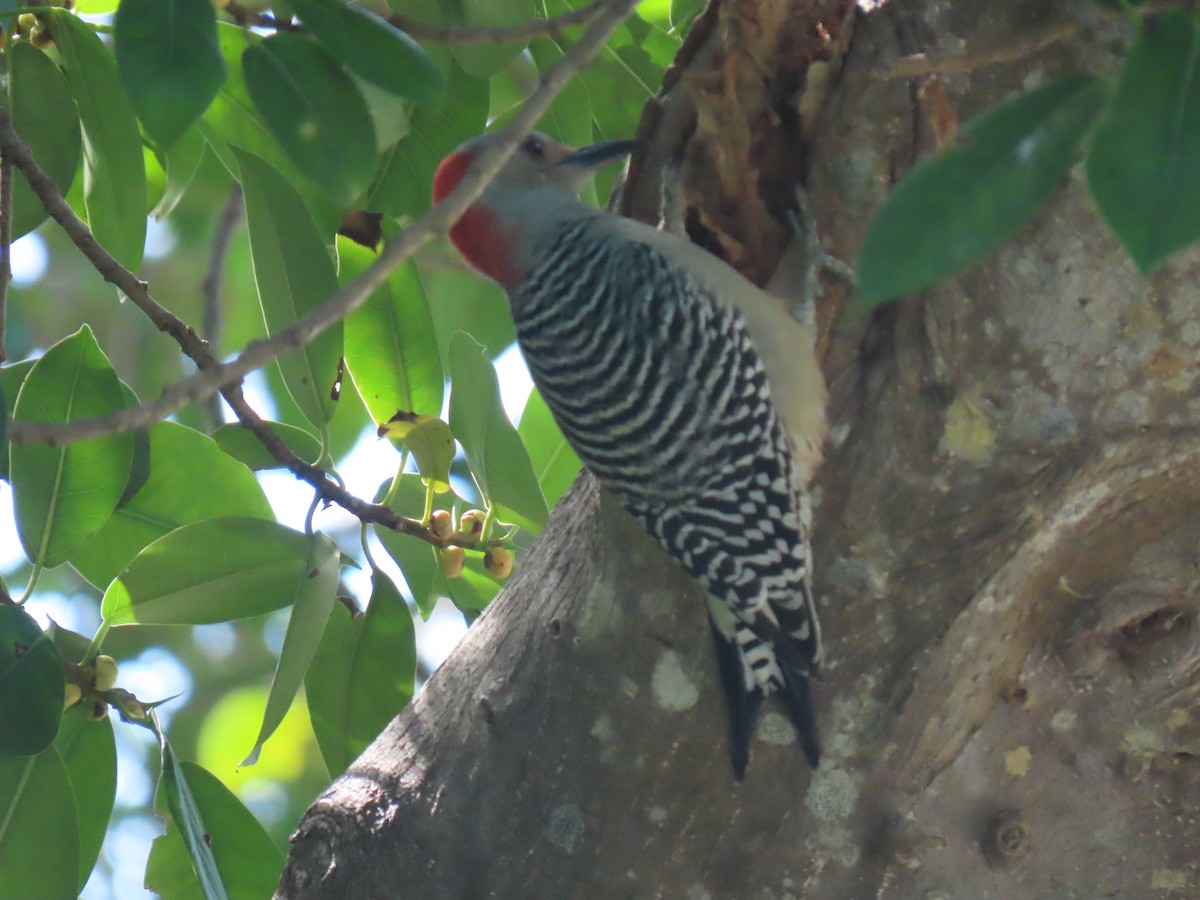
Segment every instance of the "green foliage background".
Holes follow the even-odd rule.
[[[487,546],[523,553],[580,467],[535,391],[515,429],[504,413],[493,360],[514,338],[500,290],[466,271],[443,241],[404,264],[356,312],[263,370],[254,395],[271,429],[299,459],[335,474],[351,450],[383,426],[396,451],[366,499],[420,522],[482,506],[482,535],[456,534],[468,551],[462,575],[448,578],[432,543],[325,515],[317,506],[279,522],[259,480],[279,463],[255,435],[202,402],[146,429],[60,445],[7,441],[12,429],[111,414],[156,396],[190,371],[177,346],[107,282],[54,223],[22,174],[13,177],[12,239],[31,233],[49,258],[45,273],[8,291],[0,385],[0,474],[12,499],[21,559],[0,582],[0,878],[6,896],[126,896],[140,879],[165,897],[264,897],[276,882],[290,830],[314,796],[346,767],[409,700],[420,683],[415,635],[440,601],[471,622],[501,587],[482,562]],[[580,32],[505,43],[419,42],[377,16],[377,3],[318,0],[215,6],[208,0],[79,0],[30,8],[1,0],[4,109],[37,162],[115,262],[136,273],[170,314],[197,328],[220,312],[210,349],[221,359],[286,328],[371,266],[377,251],[337,234],[346,215],[372,213],[385,240],[426,212],[436,164],[465,138],[505,123]],[[863,243],[858,298],[869,306],[921,290],[978,261],[1037,213],[1080,158],[1096,205],[1144,273],[1200,236],[1200,93],[1194,64],[1200,40],[1194,13],[1175,10],[1144,18],[1129,4],[1132,40],[1119,77],[1083,73],[1050,81],[964,125],[952,146],[918,164],[886,201]],[[645,0],[555,101],[538,127],[572,145],[631,135],[702,2]],[[389,0],[390,12],[430,26],[497,27],[573,12],[562,0]],[[312,491],[298,479],[291,485],[302,509]],[[228,235],[221,224],[242,202],[245,210]],[[219,306],[203,286],[215,277],[222,290]],[[155,800],[135,785],[156,778]],[[123,668],[111,684],[108,656]],[[133,788],[117,792],[117,769]]]
[[[418,682],[413,626],[443,598],[471,621],[500,588],[473,548],[462,577],[446,579],[429,543],[388,532],[382,542],[328,513],[279,521],[256,478],[276,464],[252,435],[199,403],[149,430],[67,445],[11,444],[2,456],[25,557],[2,580],[23,607],[0,605],[0,646],[18,648],[0,676],[0,884],[24,897],[123,896],[141,880],[165,897],[263,897],[277,880],[288,834],[307,805],[407,702]],[[3,102],[20,136],[103,246],[147,283],[157,302],[198,330],[205,318],[204,285],[222,212],[240,181],[245,204],[218,272],[223,296],[213,350],[221,358],[288,325],[368,266],[376,252],[334,235],[344,214],[377,212],[385,238],[428,209],[432,170],[462,140],[506,119],[580,32],[500,45],[419,43],[376,18],[377,5],[327,0],[245,5],[250,19],[215,10],[207,0],[79,0],[71,9],[0,3],[5,26]],[[414,520],[432,509],[488,511],[484,539],[522,553],[579,467],[536,394],[516,431],[504,416],[491,359],[513,342],[512,327],[499,289],[466,272],[446,245],[436,245],[402,268],[348,320],[266,369],[253,397],[298,456],[334,472],[347,453],[398,410],[426,423],[395,444],[393,472],[381,472],[378,498]],[[68,422],[153,398],[190,371],[178,348],[108,284],[53,222],[19,173],[14,180],[14,239],[34,230],[49,260],[41,278],[14,284],[7,297],[3,422]],[[632,134],[642,105],[657,87],[698,4],[651,2],[616,32],[594,67],[573,81],[538,127],[573,144]],[[431,25],[473,27],[519,23],[572,10],[559,2],[447,3],[394,0],[391,11]],[[96,682],[96,654],[113,657],[120,668],[113,688]],[[127,806],[148,778],[158,780],[154,804]],[[46,878],[43,859],[79,860]],[[83,698],[63,712],[64,678]],[[304,23],[297,29],[269,28],[271,15]],[[331,399],[343,357],[347,368],[339,400]],[[83,633],[48,625],[51,612]],[[312,492],[298,480],[292,486],[302,505]],[[432,495],[422,480],[454,486]],[[132,788],[116,792],[117,766]]]

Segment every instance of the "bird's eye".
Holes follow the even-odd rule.
[[[545,147],[541,138],[535,135],[531,135],[525,139],[522,145],[523,151],[533,158],[539,160],[545,157]]]

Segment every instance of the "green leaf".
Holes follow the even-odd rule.
[[[320,184],[335,202],[344,206],[352,204],[370,184],[377,160],[374,128],[366,103],[354,82],[320,46],[305,36],[286,32],[275,34],[246,49],[242,62],[246,85],[264,123],[300,172]]]
[[[58,900],[76,896],[79,865],[79,836],[74,798],[68,774],[56,750],[51,747],[35,757],[0,757],[0,880],[5,896],[25,900]]]
[[[240,177],[240,169],[233,148],[240,148],[263,158],[278,170],[300,193],[322,233],[335,233],[342,211],[334,205],[324,190],[303,176],[291,162],[259,116],[245,84],[242,67],[242,59],[246,50],[261,43],[261,37],[251,31],[229,23],[218,22],[218,41],[228,72],[225,81],[197,127],[217,157],[235,179]]]
[[[385,422],[399,410],[438,416],[442,407],[444,380],[431,311],[414,262],[408,261],[393,273],[384,284],[344,320],[345,359],[356,388],[375,423]],[[343,285],[350,283],[377,259],[376,253],[339,235],[337,242],[339,265],[338,280]]]
[[[297,600],[311,567],[308,563],[309,540],[304,534],[260,518],[217,518],[182,526],[146,547],[105,590],[100,615],[109,626],[140,624],[209,624],[254,616],[288,606]]]
[[[0,478],[7,479],[8,461],[8,447],[7,430],[10,411],[7,399],[8,394],[4,386],[4,381],[0,378]]]
[[[157,888],[162,896],[171,896],[171,887],[191,886],[198,880],[204,900],[226,900],[230,897],[223,882],[222,873],[216,861],[214,845],[218,837],[224,837],[223,844],[230,840],[236,841],[241,829],[224,834],[219,833],[207,822],[194,794],[189,777],[190,771],[181,765],[172,748],[156,724],[155,729],[160,741],[161,765],[158,793],[161,799],[160,805],[166,806],[185,850],[193,873],[192,879],[170,885],[165,878]],[[149,887],[150,867],[148,862],[147,883]],[[262,849],[256,846],[251,840],[251,849]],[[161,868],[154,873],[161,877]],[[235,826],[245,824],[237,820]],[[173,871],[178,872],[180,867],[175,866]]]
[[[1006,103],[962,128],[959,146],[918,164],[896,187],[880,209],[864,241],[858,268],[860,302],[869,307],[918,291],[980,260],[1043,207],[1076,157],[1078,146],[1106,100],[1107,89],[1101,80],[1085,75],[1060,79]]]
[[[262,725],[256,743],[242,765],[252,765],[257,759],[263,745],[283,720],[308,670],[318,647],[336,597],[338,583],[340,553],[335,542],[322,535],[313,535],[310,540],[308,560],[305,571],[293,589],[294,604],[267,702]]]
[[[130,499],[146,482],[150,475],[150,443],[149,434],[144,430],[132,431],[133,443],[133,452],[129,477],[118,503],[118,508]],[[135,392],[126,383],[120,382],[125,407],[135,407],[140,402]]]
[[[23,41],[10,43],[6,55],[8,63],[8,95],[0,94],[4,105],[10,112],[14,128],[29,146],[35,159],[64,196],[73,182],[82,152],[78,113],[68,80],[44,52]],[[12,209],[12,240],[16,239],[33,230],[48,217],[43,206],[23,176],[15,176],[13,182]]]
[[[211,852],[217,875],[231,900],[259,900],[272,894],[278,882],[285,858],[261,825],[235,795],[211,773],[192,762],[177,763],[173,780],[186,783],[197,818],[204,828],[200,838],[211,840]],[[145,886],[163,898],[191,897],[200,895],[200,885],[180,829],[173,817],[169,822],[166,833],[154,841],[146,867]]]
[[[452,390],[450,404],[450,424],[455,436],[464,449],[472,474],[485,498],[496,507],[503,521],[515,523],[536,533],[545,522],[548,514],[545,501],[529,458],[515,429],[503,411],[495,370],[478,343],[464,332],[452,337],[450,348],[450,367]]]
[[[50,568],[65,561],[107,522],[123,493],[130,476],[134,449],[134,439],[127,432],[53,447],[38,442],[10,446],[10,472],[19,534],[28,559]],[[108,414],[126,405],[120,382],[86,324],[81,330],[53,345],[28,373],[16,402],[13,419],[30,423],[67,423],[79,419]]]
[[[98,859],[114,805],[117,776],[116,748],[112,723],[108,715],[94,722],[79,704],[64,712],[60,730],[54,744],[68,774],[75,800],[80,840],[78,891],[83,889]]]
[[[395,218],[421,214],[430,208],[433,176],[439,163],[462,142],[482,131],[487,121],[489,105],[489,87],[487,81],[470,76],[444,54],[438,54],[448,72],[447,87],[440,106],[419,107],[412,113],[409,134],[383,155],[378,177],[369,192],[365,208]]]
[[[499,285],[489,279],[482,278],[464,268],[454,269],[430,265],[421,267],[422,282],[425,286],[439,341],[439,349],[444,367],[448,367],[450,340],[460,331],[465,331],[487,348],[490,355],[494,356],[512,344],[517,338],[505,296]]]
[[[540,12],[530,0],[461,0],[447,7],[452,11],[446,24],[468,27],[499,27],[527,22]],[[483,44],[467,46],[455,46],[453,50],[456,60],[475,77],[488,78],[506,68],[524,48],[523,41],[504,44]]]
[[[172,213],[187,191],[200,168],[208,149],[208,145],[198,128],[190,128],[161,158],[162,164],[165,174],[165,182],[162,195],[151,214],[157,220],[162,220]]]
[[[428,620],[439,597],[448,595],[437,550],[425,541],[375,525],[375,533],[389,555],[399,567],[419,612],[423,619]],[[402,515],[419,517],[423,509],[425,489],[418,475],[403,474],[388,508]],[[448,509],[455,498],[448,492],[435,498],[435,508]],[[383,502],[391,483],[385,482],[377,493],[374,502]]]
[[[31,359],[0,367],[0,400],[3,404],[2,422],[3,426],[0,430],[0,479],[9,480],[9,449],[7,443],[7,422],[11,419],[16,400],[25,378],[37,359]]]
[[[106,524],[87,543],[72,555],[70,562],[92,585],[103,588],[127,566],[143,548],[181,525],[223,516],[243,516],[274,520],[273,511],[253,472],[221,451],[212,439],[197,431],[172,422],[161,422],[150,429],[150,477],[130,500],[118,507]]]
[[[450,470],[455,454],[454,437],[448,425],[436,416],[411,413],[401,410],[379,427],[378,434],[401,443],[412,452],[423,481],[439,493],[448,492]]]
[[[348,5],[338,0],[293,0],[292,5],[297,15],[317,40],[341,63],[357,75],[393,93],[420,103],[437,103],[444,86],[444,78],[441,71],[426,52],[409,36],[362,7]]]
[[[582,462],[567,442],[540,393],[535,388],[530,395],[519,421],[518,433],[525,447],[548,505],[553,506],[572,484],[582,467]]]
[[[500,583],[485,572],[483,565],[483,554],[468,552],[465,566],[459,578],[449,579],[442,577],[448,593],[457,608],[464,611],[475,612],[483,610],[499,591]]]
[[[276,334],[315,308],[337,289],[336,272],[324,244],[300,196],[270,164],[260,158],[235,148],[241,172],[255,280],[268,333]],[[333,325],[301,347],[280,356],[278,363],[289,392],[307,419],[319,429],[329,424],[336,406],[334,391],[339,378],[343,344],[341,323]]]
[[[1113,102],[1096,133],[1087,162],[1088,183],[1093,196],[1104,217],[1143,273],[1150,274],[1165,258],[1200,238],[1200,37],[1193,14],[1179,9],[1143,20],[1137,37],[1129,51]]]
[[[538,123],[538,128],[560,141],[575,146],[587,145],[593,141],[593,128],[591,102],[586,88],[580,79],[572,79],[555,99],[547,112]],[[531,55],[539,70],[544,71],[561,59],[563,51],[549,38],[540,38],[530,43]]]
[[[239,423],[230,423],[220,426],[212,435],[221,450],[255,471],[277,468],[281,466],[251,430]],[[315,463],[320,457],[321,445],[311,434],[299,428],[278,422],[265,422],[271,431],[278,435],[293,452],[306,462]]]
[[[77,105],[83,132],[84,162],[84,194],[88,223],[96,239],[126,268],[136,272],[141,263],[146,233],[147,189],[141,139],[133,109],[121,84],[114,59],[92,28],[66,9],[53,9],[48,14],[56,47],[63,61]]]
[[[211,0],[122,0],[114,18],[114,45],[119,74],[134,108],[150,135],[164,151],[175,144],[189,127],[207,108],[225,78],[225,65],[217,42],[215,13]]]
[[[54,740],[62,716],[65,684],[63,662],[53,641],[22,608],[0,603],[0,724],[0,756],[30,756],[40,753]]]
[[[330,774],[342,773],[409,702],[414,690],[416,654],[413,622],[407,606],[391,579],[377,569],[372,572],[372,592],[366,613],[355,621],[341,604],[335,605],[318,650],[305,681],[305,692],[313,729]]]

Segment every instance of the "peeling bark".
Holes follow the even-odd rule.
[[[561,503],[522,569],[412,704],[304,817],[277,897],[1190,897],[1200,892],[1200,574],[1200,303],[1194,250],[1143,280],[1102,223],[1075,174],[1041,215],[981,266],[940,287],[867,316],[833,282],[820,310],[833,435],[818,482],[816,577],[829,649],[825,680],[815,690],[827,759],[809,773],[783,714],[769,705],[742,785],[729,772],[723,707],[699,592],[586,476]],[[935,140],[919,98],[927,72],[940,69],[943,93],[963,121],[1023,88],[1064,73],[1111,67],[1125,38],[1120,21],[1075,3],[896,2],[848,27],[844,6],[722,0],[707,13],[644,127],[657,163],[681,153],[690,229],[745,270],[763,277],[785,241],[769,210],[780,185],[805,170],[828,249],[850,259],[886,190]],[[630,209],[651,216],[658,200],[647,161],[625,193]],[[813,58],[827,64],[822,112],[804,99]],[[832,23],[823,57],[812,53],[817,21]]]

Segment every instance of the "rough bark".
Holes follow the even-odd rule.
[[[983,265],[941,287],[867,317],[835,286],[820,309],[834,429],[818,485],[815,560],[830,664],[816,693],[827,759],[810,774],[779,709],[767,709],[744,784],[729,773],[723,705],[697,590],[586,477],[561,504],[523,568],[414,702],[312,808],[298,829],[277,897],[323,897],[1188,897],[1200,892],[1200,628],[1200,400],[1196,389],[1200,328],[1196,252],[1143,279],[1105,228],[1075,173],[1043,214]],[[896,2],[848,27],[841,7],[726,0],[700,27],[644,127],[660,160],[684,152],[689,230],[760,277],[781,245],[763,202],[730,200],[805,169],[828,247],[851,259],[885,191],[933,141],[920,96],[924,81],[892,76],[897,59],[919,52],[954,61],[940,82],[954,113],[966,119],[1018,90],[1062,73],[1110,68],[1125,37],[1118,22],[1076,3]],[[803,66],[825,62],[829,102],[814,104]],[[779,153],[780,133],[811,138],[806,157]],[[634,177],[627,196],[634,211],[653,194]],[[814,44],[819,11],[831,39]],[[742,121],[746,140],[721,142]]]

